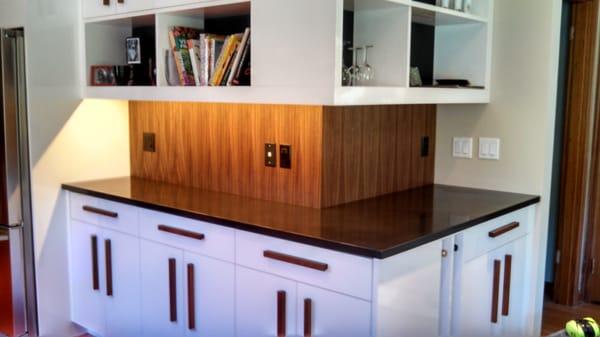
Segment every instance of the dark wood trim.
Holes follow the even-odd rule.
[[[98,239],[96,235],[92,235],[91,238],[91,248],[92,270],[92,280],[93,290],[99,290],[100,286],[99,285],[99,276],[98,253]]]
[[[171,257],[168,261],[169,271],[169,302],[170,322],[177,322],[177,286],[176,281],[177,283],[176,277],[177,279],[176,272],[176,259]]]
[[[195,293],[195,275],[194,264],[187,264],[187,291],[188,313],[188,330],[196,330],[196,307],[195,302],[196,298]]]
[[[114,218],[118,218],[118,213],[116,212],[106,210],[86,205],[85,204],[82,208],[84,211],[104,216]]]
[[[500,283],[501,261],[499,260],[494,260],[493,285],[492,296],[491,319],[491,323],[498,323],[498,315],[499,297]]]
[[[308,268],[324,272],[328,270],[328,264],[299,257],[294,256],[269,250],[263,251],[263,256],[267,258],[275,260]]]
[[[161,224],[156,227],[160,231],[166,232],[172,234],[181,236],[197,240],[202,240],[206,239],[204,234],[190,231]]]
[[[510,309],[510,299],[511,285],[512,263],[512,255],[505,255],[504,275],[503,286],[503,292],[502,315],[508,317]]]
[[[517,228],[520,226],[520,222],[513,222],[511,223],[495,229],[489,232],[488,234],[490,238],[496,238]]]
[[[313,314],[312,309],[312,300],[308,298],[307,298],[305,299],[304,300],[304,337],[312,337],[312,318]]]
[[[286,337],[286,291],[278,291],[277,294],[277,337]]]
[[[564,139],[562,146],[562,152],[560,196],[560,205],[557,232],[557,249],[560,253],[560,258],[556,266],[554,281],[554,299],[558,304],[571,305],[579,303],[582,297],[579,287],[582,276],[579,269],[583,258],[580,254],[583,250],[586,209],[589,205],[587,191],[590,180],[588,169],[591,160],[590,137],[589,127],[592,122],[594,75],[597,34],[599,0],[573,3],[571,16],[572,38],[570,42],[569,61],[569,69],[565,110]]]
[[[105,243],[105,257],[106,279],[106,292],[107,296],[113,296],[113,279],[112,256],[112,247],[111,240],[106,238]]]

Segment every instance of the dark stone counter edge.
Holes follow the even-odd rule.
[[[213,216],[147,202],[140,201],[69,185],[63,183],[62,188],[69,191],[139,207],[162,212],[224,226],[292,241],[337,251],[370,258],[384,259],[440,239],[501,216],[538,203],[542,199],[538,196],[474,219],[469,220],[451,227],[446,230],[423,236],[417,239],[382,250],[363,247],[341,242],[306,236],[291,232],[220,218]]]

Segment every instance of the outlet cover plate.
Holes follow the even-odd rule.
[[[454,137],[453,140],[452,156],[456,158],[460,158],[471,159],[473,155],[473,138],[469,137]]]
[[[264,153],[265,166],[270,167],[276,167],[277,163],[276,150],[276,144],[270,143],[266,143],[265,146],[265,155]]]
[[[495,138],[479,137],[479,159],[490,160],[500,160],[500,138]]]

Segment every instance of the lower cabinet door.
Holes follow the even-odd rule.
[[[142,299],[141,303],[142,335],[146,337],[182,337],[184,333],[184,325],[186,321],[183,298],[184,292],[183,251],[178,249],[144,240],[141,240],[141,287]]]
[[[128,337],[141,335],[141,319],[140,314],[141,302],[140,279],[140,240],[132,236],[112,231],[105,230],[102,244],[103,246],[105,262],[103,267],[105,271],[105,287],[106,337]]]
[[[297,311],[298,315],[296,336],[313,337],[336,337],[340,336],[349,337],[364,337],[371,336],[371,306],[370,302],[325,290],[302,284],[298,284]]]
[[[500,318],[498,310],[499,295],[494,295],[494,287],[499,287],[501,269],[492,252],[466,262],[462,265],[461,280],[461,284],[457,285],[457,300],[461,301],[454,307],[459,309],[453,312],[453,336],[468,337],[473,337],[494,336],[498,334],[498,329],[494,329],[494,325],[498,325]],[[492,315],[495,311],[496,323],[492,322]],[[493,279],[496,272],[497,278]]]
[[[185,336],[190,337],[234,337],[234,275],[235,269],[234,264],[186,252],[184,256],[185,284],[184,288],[185,298]]]
[[[268,337],[295,336],[296,330],[296,316],[297,282],[238,266],[236,270],[236,337]],[[339,308],[340,312],[344,308]]]
[[[502,321],[501,335],[505,337],[520,336],[526,336],[526,316],[525,301],[527,297],[525,296],[527,247],[527,236],[519,239],[506,246],[502,254],[499,258],[503,260],[502,294],[500,306],[500,310]]]
[[[70,253],[71,317],[72,321],[101,336],[105,335],[104,285],[103,270],[102,266],[104,259],[101,253],[102,235],[101,231],[98,227],[72,220],[70,230]]]

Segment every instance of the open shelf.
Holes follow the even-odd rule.
[[[473,13],[467,13],[451,9],[433,5],[422,2],[411,0],[385,0],[387,1],[411,7],[413,12],[413,18],[416,17],[419,23],[430,25],[451,25],[460,24],[483,23],[488,23],[487,15],[483,15],[484,12],[487,12],[487,6],[480,5],[480,7],[475,6],[473,9]]]
[[[159,60],[157,70],[158,86],[184,86],[180,83],[174,85],[168,81],[167,59],[169,54],[172,54],[172,48],[169,35],[169,31],[174,27],[184,27],[194,29],[202,34],[210,34],[225,37],[232,34],[244,33],[245,29],[250,27],[250,2],[245,2],[208,7],[191,8],[157,14],[157,49]]]

